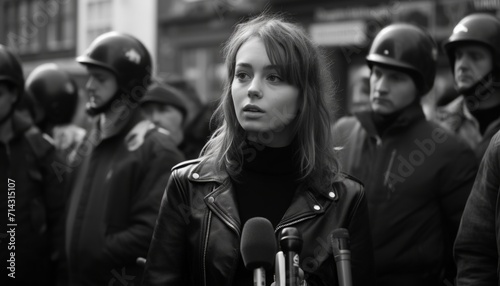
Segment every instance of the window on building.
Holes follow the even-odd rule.
[[[16,51],[22,56],[28,56],[49,57],[54,53],[74,53],[76,45],[76,0],[5,0],[0,2],[0,18],[4,28],[0,28],[0,41]]]
[[[98,36],[111,30],[112,22],[112,0],[88,0],[88,17],[87,40],[87,47]]]

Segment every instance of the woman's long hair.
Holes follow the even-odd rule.
[[[337,174],[339,166],[334,150],[331,136],[332,110],[330,103],[333,96],[332,79],[326,67],[326,62],[319,50],[310,40],[302,29],[296,25],[284,21],[281,16],[263,14],[245,23],[238,24],[234,32],[224,46],[224,53],[227,75],[221,100],[211,120],[216,120],[217,128],[203,149],[201,158],[204,160],[213,159],[218,169],[227,171],[231,176],[236,176],[245,158],[250,152],[252,147],[245,143],[246,133],[237,120],[231,93],[231,88],[235,73],[236,54],[241,46],[250,38],[257,37],[263,41],[269,58],[272,64],[280,67],[279,73],[283,80],[299,89],[299,104],[300,110],[294,121],[295,146],[297,146],[296,157],[299,161],[301,178],[313,187],[321,188],[331,184],[333,174]]]

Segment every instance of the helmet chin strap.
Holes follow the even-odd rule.
[[[138,100],[135,100],[130,93],[133,91],[131,89],[123,88],[122,88],[117,90],[113,96],[106,102],[102,105],[97,107],[91,107],[88,102],[86,105],[86,111],[88,115],[93,116],[103,113],[109,110],[114,102],[119,99],[123,94],[128,99],[130,104],[133,104],[138,105]]]
[[[500,75],[499,77],[500,72],[496,71],[496,72],[491,71],[471,86],[466,88],[456,88],[459,93],[466,96],[473,96],[479,99],[483,95],[490,93],[497,89],[500,85]]]
[[[88,103],[86,105],[86,111],[88,115],[92,116],[92,117],[103,113],[109,110],[116,99],[118,99],[122,93],[122,92],[119,88],[112,97],[106,102],[102,105],[101,106],[93,107]]]

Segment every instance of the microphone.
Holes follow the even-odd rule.
[[[334,258],[336,262],[339,284],[341,286],[352,286],[351,263],[350,265],[351,254],[349,248],[349,234],[347,229],[344,228],[334,229],[330,235]]]
[[[282,251],[278,251],[276,255],[275,264],[275,286],[286,286],[286,278],[285,257]]]
[[[248,220],[243,227],[240,247],[244,264],[247,269],[253,270],[253,276],[254,286],[266,286],[266,279],[265,270],[272,268],[277,249],[276,240],[272,224],[267,219],[260,217],[255,217]]]
[[[282,230],[280,238],[280,243],[281,249],[285,255],[286,282],[286,286],[300,286],[299,275],[299,255],[302,249],[302,245],[303,241],[300,232],[296,228],[292,227],[287,227]]]

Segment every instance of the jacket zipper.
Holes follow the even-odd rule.
[[[392,193],[395,190],[394,185],[391,181],[390,183],[390,178],[389,178],[392,168],[396,154],[396,150],[393,150],[391,153],[390,161],[389,162],[388,167],[384,175],[384,186],[387,186],[388,190],[387,198],[390,199],[392,194]]]
[[[204,283],[203,285],[207,286],[206,275],[206,259],[208,244],[209,235],[210,231],[211,217],[212,212],[209,210],[207,222],[207,228],[204,245],[203,256],[203,279]]]
[[[396,149],[392,150],[391,155],[388,166],[386,170],[383,174],[383,187],[387,187],[388,188],[387,199],[391,198],[392,194],[395,190],[394,184],[390,181],[390,173],[392,169],[396,155]],[[376,142],[376,148],[381,150],[382,146],[382,141],[381,137],[377,136],[375,136]]]

